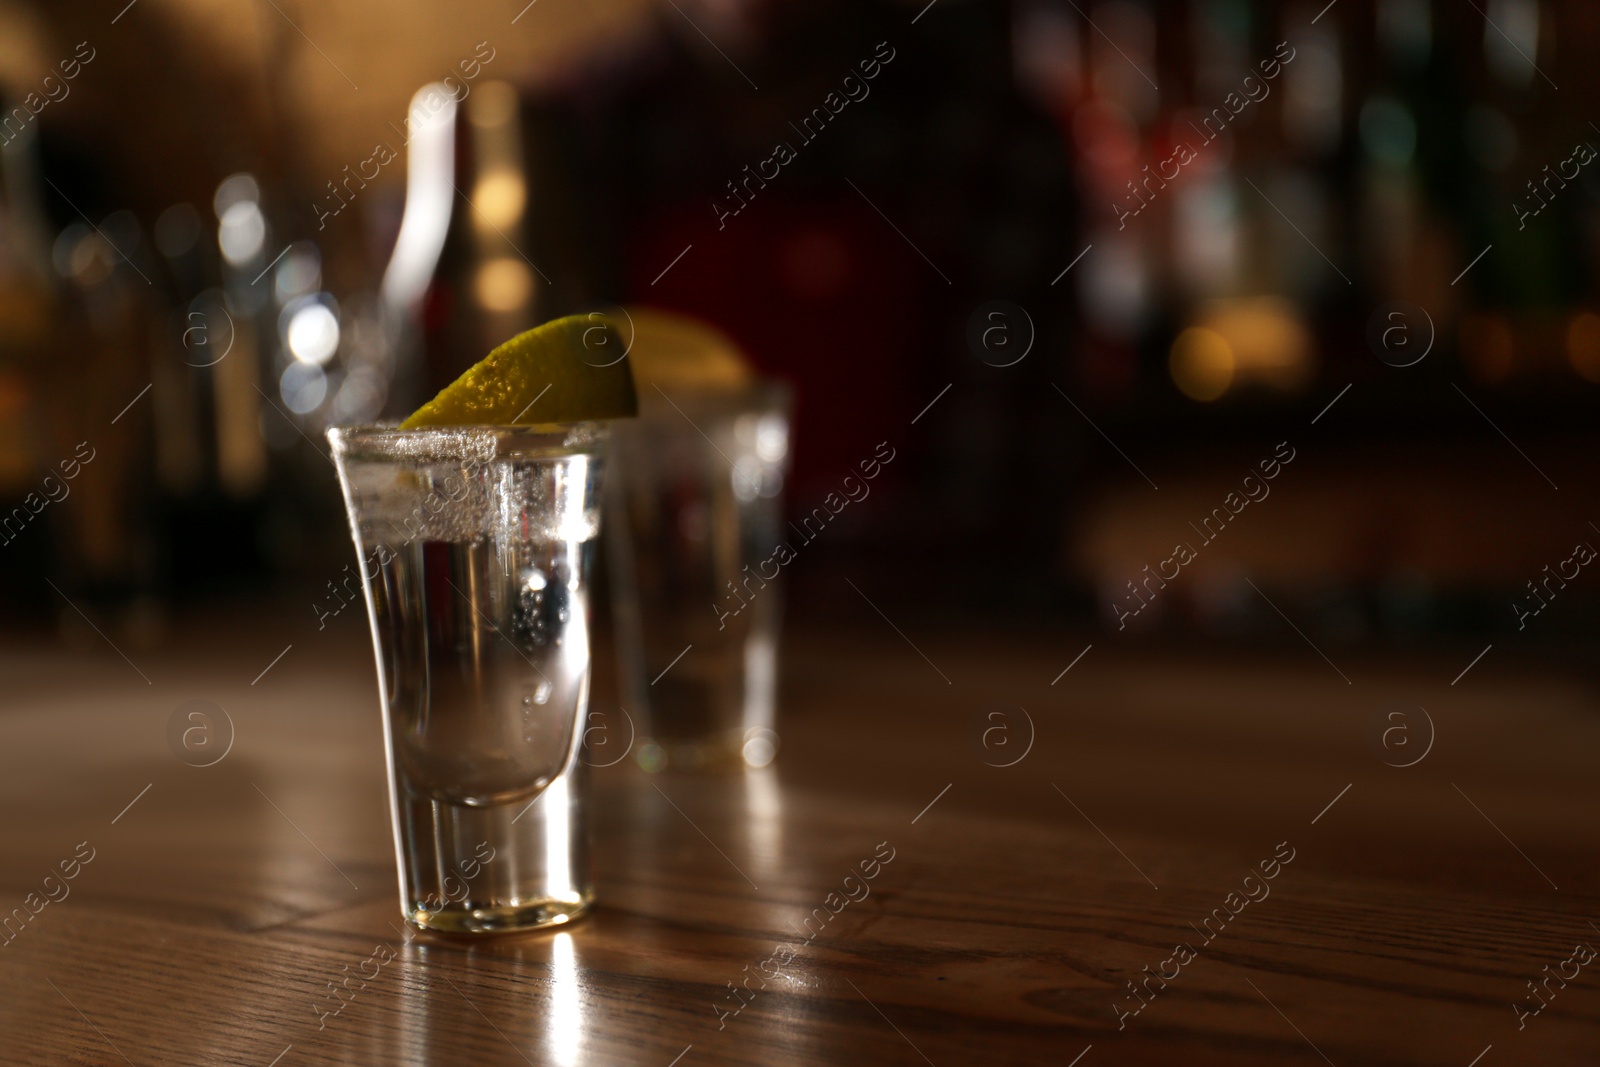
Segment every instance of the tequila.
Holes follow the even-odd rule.
[[[589,580],[599,529],[599,498],[605,431],[593,423],[547,433],[487,427],[428,430],[336,429],[330,431],[358,555],[373,562],[362,573],[378,665],[403,911],[418,926],[457,932],[514,929],[566,922],[590,905],[584,764],[579,758],[590,683]]]

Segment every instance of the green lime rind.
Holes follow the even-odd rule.
[[[558,424],[633,417],[637,414],[637,393],[622,337],[609,318],[593,313],[556,319],[523,333],[502,344],[400,424],[402,429],[472,426],[524,426]]]

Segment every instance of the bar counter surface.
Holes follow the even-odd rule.
[[[1253,656],[1118,642],[1115,637],[976,639],[899,620],[915,646],[862,607],[840,632],[798,634],[786,644],[779,757],[771,767],[723,776],[643,773],[630,757],[594,770],[597,908],[559,932],[467,940],[415,931],[400,921],[371,648],[356,613],[310,638],[256,623],[189,634],[156,651],[42,648],[4,652],[0,744],[0,1063],[33,1065],[596,1064],[690,1067],[715,1064],[1406,1065],[1594,1064],[1600,1060],[1600,833],[1600,703],[1589,678],[1539,669],[1498,646],[1458,676],[1478,646],[1387,659],[1329,648],[1331,663],[1293,635]],[[627,721],[614,714],[592,749],[597,765],[626,751]]]

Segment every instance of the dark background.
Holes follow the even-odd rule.
[[[806,513],[882,441],[897,451],[869,502],[850,510],[791,570],[790,609],[799,620],[829,621],[850,573],[895,617],[975,620],[991,627],[1118,627],[1116,604],[1259,464],[1287,441],[1296,458],[1128,627],[1148,635],[1290,641],[1274,604],[1319,643],[1405,648],[1462,635],[1522,641],[1528,654],[1581,653],[1596,603],[1587,574],[1537,590],[1551,607],[1518,629],[1518,604],[1584,541],[1596,541],[1593,414],[1600,391],[1600,167],[1539,186],[1600,135],[1592,123],[1600,10],[1582,2],[1021,2],[775,2],[222,4],[177,0],[59,4],[0,1],[0,87],[9,105],[0,186],[0,515],[21,516],[0,545],[0,623],[17,639],[160,646],[180,617],[266,606],[300,614],[350,552],[321,432],[328,424],[402,415],[484,350],[460,341],[477,246],[453,235],[410,343],[389,330],[379,287],[404,207],[407,98],[489,45],[474,92],[498,78],[516,85],[528,202],[502,239],[538,276],[511,317],[531,322],[612,301],[692,311],[722,326],[799,396],[789,509]],[[312,370],[288,345],[288,322],[310,303],[336,312],[340,347]],[[791,131],[883,45],[894,55],[809,143]],[[1212,142],[1194,132],[1282,43],[1294,54]],[[782,139],[798,153],[731,218],[714,205]],[[372,156],[376,141],[401,151],[318,228],[331,186]],[[1130,187],[1182,141],[1198,152],[1134,217]],[[219,213],[244,199],[243,241],[234,262],[219,254]],[[82,441],[94,451],[60,500],[39,504]],[[472,224],[466,138],[453,228]],[[84,40],[94,55],[61,90],[63,66]],[[240,345],[207,367],[225,332]]]

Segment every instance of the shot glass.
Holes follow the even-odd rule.
[[[328,431],[364,580],[384,722],[402,911],[418,927],[455,932],[493,932],[561,924],[584,914],[593,899],[588,857],[586,766],[579,757],[590,686],[589,583],[599,523],[606,426],[579,424],[549,433],[512,428],[395,429],[338,427]]]
[[[782,493],[788,457],[791,392],[781,383],[763,382],[744,389],[667,394],[641,388],[641,417],[617,427],[612,441],[618,475],[609,488],[608,541],[622,693],[642,714],[644,740],[634,750],[646,770],[768,764],[776,754],[775,709],[783,562],[773,555],[782,538]]]

